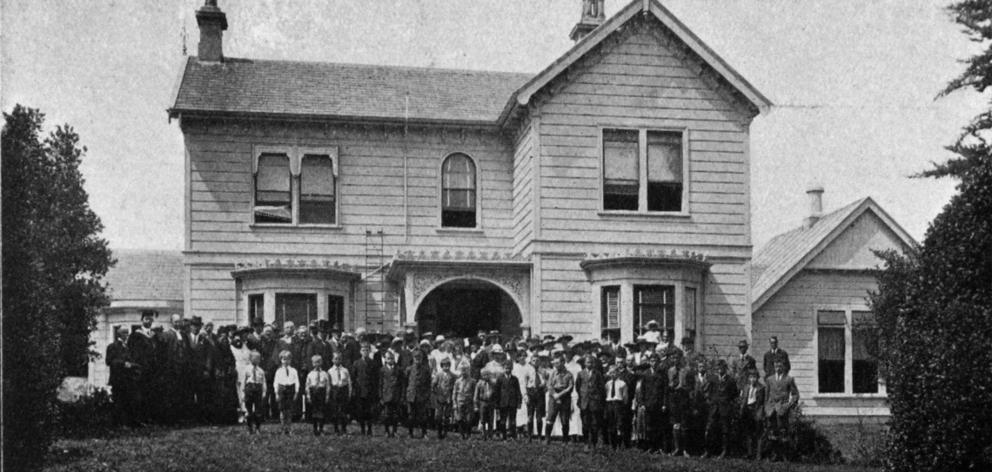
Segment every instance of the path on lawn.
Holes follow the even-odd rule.
[[[370,471],[435,472],[451,470],[473,471],[529,471],[596,472],[677,471],[710,472],[743,471],[878,472],[875,469],[847,466],[825,466],[775,462],[759,462],[731,459],[672,458],[644,453],[638,450],[613,451],[604,448],[586,452],[582,445],[553,443],[550,447],[538,442],[463,440],[452,435],[441,441],[429,435],[428,439],[384,438],[378,428],[374,438],[365,438],[354,435],[313,437],[307,424],[296,424],[292,436],[277,435],[277,426],[270,424],[263,427],[262,434],[249,436],[243,427],[201,427],[185,429],[161,429],[137,430],[109,438],[60,440],[55,444],[46,471],[133,471],[137,472],[202,471],[277,472]]]

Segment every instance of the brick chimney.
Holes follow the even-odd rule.
[[[605,21],[604,4],[605,0],[582,0],[582,13],[579,21],[573,28],[570,34],[572,40],[577,42]]]
[[[823,213],[822,196],[824,192],[824,188],[819,184],[811,184],[806,191],[808,197],[809,207],[808,217],[807,215],[804,219],[803,226],[806,229],[812,228],[816,223],[822,217]]]
[[[198,59],[203,62],[219,62],[223,61],[223,54],[222,41],[223,31],[227,29],[227,23],[226,16],[217,5],[217,0],[206,0],[204,4],[196,13],[196,17],[200,32],[200,38],[198,46]]]

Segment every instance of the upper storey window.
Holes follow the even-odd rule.
[[[253,223],[268,225],[336,225],[338,221],[337,199],[338,181],[336,148],[262,147],[256,147],[254,169]]]
[[[603,163],[603,211],[625,211],[661,213],[685,213],[687,196],[684,136],[684,131],[647,130],[643,129],[604,129],[602,137]]]
[[[300,189],[300,222],[306,224],[336,224],[336,207],[335,196],[336,185],[332,157],[327,155],[313,154],[307,154],[302,157],[301,166]]]
[[[442,168],[441,199],[441,227],[475,228],[477,224],[476,166],[470,157],[460,152],[449,156],[443,161]]]
[[[258,156],[257,169],[255,176],[255,191],[254,222],[259,223],[292,223],[293,214],[290,160],[288,154],[265,153]]]

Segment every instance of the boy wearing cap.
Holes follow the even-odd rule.
[[[432,402],[435,413],[435,423],[438,439],[444,439],[446,435],[446,428],[451,419],[453,392],[455,380],[453,375],[450,370],[451,364],[451,360],[443,357],[440,361],[440,370],[434,373],[431,383]]]

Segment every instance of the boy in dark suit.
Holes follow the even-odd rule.
[[[791,369],[791,365],[788,353],[778,347],[778,340],[776,336],[771,336],[769,339],[770,350],[765,353],[763,361],[764,375],[767,377],[774,373],[774,364],[777,362],[782,362],[784,369],[784,374],[788,374]]]
[[[387,352],[384,356],[385,360],[385,364],[380,371],[379,388],[379,400],[381,404],[383,412],[383,422],[385,433],[387,437],[395,437],[397,432],[397,424],[400,410],[404,396],[402,381],[403,375],[396,364],[394,356],[392,352]]]
[[[370,347],[368,343],[362,343],[360,350],[360,358],[353,363],[350,371],[353,387],[354,398],[353,403],[356,418],[361,428],[361,435],[366,436],[372,436],[373,408],[378,392],[377,388],[379,365],[370,355]]]
[[[522,403],[522,396],[520,384],[518,378],[512,375],[513,365],[513,361],[508,359],[503,362],[504,372],[500,378],[498,390],[499,394],[498,407],[499,416],[498,425],[498,430],[504,440],[508,437],[516,438],[517,431],[516,418],[516,413]]]
[[[587,447],[597,447],[599,433],[601,428],[601,419],[605,405],[605,380],[602,373],[599,360],[591,354],[587,354],[584,359],[584,368],[577,376],[575,383],[575,388],[578,393],[578,404],[581,414],[582,429],[588,441]]]
[[[751,369],[746,373],[747,383],[740,393],[740,421],[743,439],[747,456],[760,460],[762,445],[761,437],[763,433],[764,409],[766,393],[765,387],[759,381],[759,375],[756,369]]]
[[[726,361],[722,359],[717,362],[717,375],[710,378],[711,387],[707,389],[709,394],[708,399],[709,413],[705,433],[705,446],[707,450],[702,457],[708,456],[708,449],[713,440],[717,430],[720,432],[721,451],[718,458],[725,458],[728,448],[730,424],[734,410],[734,403],[738,396],[738,387],[735,379],[728,375],[728,367]]]

